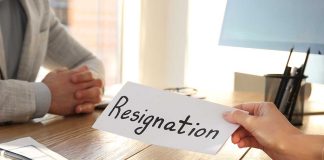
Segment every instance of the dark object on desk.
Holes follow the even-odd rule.
[[[265,100],[274,102],[274,103],[278,108],[287,118],[293,125],[302,125],[304,109],[304,89],[302,88],[306,78],[308,78],[304,74],[310,52],[310,47],[307,51],[306,57],[303,65],[299,68],[293,67],[293,68],[288,66],[293,49],[291,49],[289,57],[283,74],[273,74],[265,75],[266,79],[266,87]],[[276,93],[275,97],[271,97],[272,93]]]
[[[187,96],[191,96],[196,94],[197,93],[197,89],[189,87],[176,87],[172,88],[165,88],[164,90],[176,93]]]
[[[103,101],[101,102],[97,104],[96,104],[95,108],[99,109],[103,109],[107,107],[108,106],[110,101],[109,102],[105,101]]]
[[[166,88],[163,90],[168,91],[182,95],[199,99],[204,99],[207,97],[196,94],[198,93],[198,90],[194,88],[188,87],[176,87],[172,88]]]
[[[307,52],[305,60],[303,65],[297,71],[296,77],[297,78],[293,81],[295,82],[293,85],[292,90],[285,108],[286,109],[285,114],[288,115],[288,120],[291,121],[292,121],[292,117],[295,109],[297,99],[301,86],[302,80],[307,77],[305,77],[304,74],[308,59],[310,52],[310,47]]]
[[[103,109],[107,107],[111,101],[112,101],[113,97],[109,97],[105,96],[102,98],[102,101],[100,103],[96,104],[95,108],[99,109]]]
[[[29,158],[17,153],[7,150],[0,148],[0,160],[2,156],[3,157],[10,160],[33,160]]]
[[[280,107],[281,102],[285,92],[285,90],[287,86],[288,82],[290,78],[289,78],[291,71],[291,67],[288,66],[289,64],[290,59],[294,48],[291,48],[290,52],[285,68],[283,75],[283,78],[282,76],[281,80],[275,99],[274,104],[276,104],[278,108],[279,107]]]
[[[95,108],[99,109],[103,109],[107,107],[112,100],[114,98],[111,96],[104,96],[103,95],[102,100],[100,103],[96,104]]]

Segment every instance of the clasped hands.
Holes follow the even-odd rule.
[[[67,115],[82,113],[89,113],[94,111],[95,105],[101,101],[101,97],[103,93],[103,87],[104,85],[102,80],[98,78],[91,72],[87,66],[82,66],[82,67],[70,70],[66,69],[60,69],[53,71],[46,75],[42,82],[47,85],[51,93],[51,104],[49,109],[49,113],[66,116]]]

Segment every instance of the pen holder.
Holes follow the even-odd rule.
[[[305,82],[306,76],[303,77],[300,84],[296,84],[300,85],[299,93],[298,94],[297,98],[293,99],[295,100],[294,106],[290,105],[288,105],[287,106],[289,97],[294,93],[290,92],[292,91],[292,87],[297,87],[295,86],[297,85],[293,83],[296,82],[299,77],[295,76],[285,76],[281,74],[269,74],[265,75],[265,95],[264,100],[270,102],[274,102],[279,110],[280,110],[280,112],[284,114],[290,122],[292,124],[296,126],[301,125],[302,125],[303,121],[304,106],[305,96]],[[284,83],[283,88],[281,93],[278,92],[278,90],[282,81],[284,81],[287,83]],[[281,99],[280,104],[276,104],[275,102],[276,98],[280,98]]]

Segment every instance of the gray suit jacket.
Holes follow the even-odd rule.
[[[28,22],[26,29],[25,37],[22,49],[22,53],[18,71],[18,80],[7,79],[5,55],[4,51],[2,35],[0,31],[0,68],[3,80],[0,80],[0,122],[8,122],[6,121],[20,122],[29,120],[35,112],[35,92],[32,84],[36,78],[36,77],[41,65],[44,65],[46,68],[53,69],[60,67],[74,68],[86,64],[88,65],[90,69],[99,74],[104,81],[104,71],[102,63],[94,56],[71,37],[63,27],[50,9],[48,0],[21,0],[22,5],[25,10],[27,16]]]

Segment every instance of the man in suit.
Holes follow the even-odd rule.
[[[34,118],[43,117],[47,112],[60,115],[67,115],[92,112],[96,103],[100,102],[104,79],[104,71],[102,63],[94,56],[71,37],[51,11],[47,0],[0,0],[0,101],[0,123],[11,122],[23,122]],[[52,71],[39,83],[34,83],[41,64]]]

